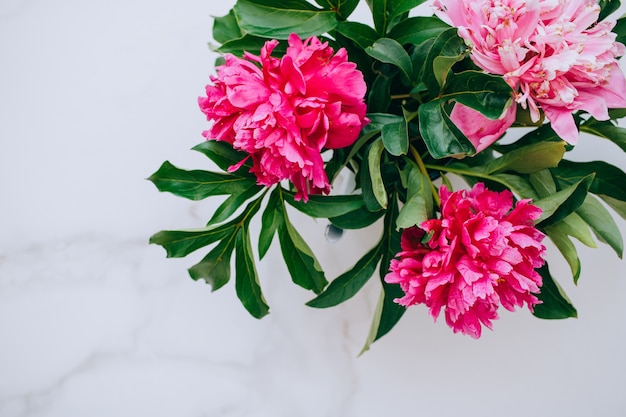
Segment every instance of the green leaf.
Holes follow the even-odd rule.
[[[342,19],[346,19],[356,8],[360,0],[315,0],[315,2],[326,10],[331,10],[337,13]]]
[[[259,193],[265,187],[252,183],[249,189],[242,192],[230,195],[215,211],[208,224],[216,224],[225,220],[238,210],[245,202]]]
[[[567,262],[570,267],[574,281],[577,282],[580,276],[581,268],[580,260],[577,253],[577,249],[569,237],[563,224],[558,223],[545,228],[546,233],[548,236],[559,250]]]
[[[384,293],[384,298],[382,310],[377,328],[375,340],[379,339],[391,330],[397,323],[405,312],[406,308],[393,300],[402,297],[404,293],[400,286],[396,284],[389,284],[384,281],[384,277],[388,273],[391,260],[396,256],[401,249],[400,244],[401,234],[395,227],[398,215],[397,198],[394,196],[390,203],[390,206],[386,214],[383,228],[384,232],[383,244],[383,257],[379,269],[379,273]]]
[[[368,110],[374,113],[380,113],[384,114],[388,109],[391,103],[391,98],[390,89],[392,84],[393,78],[381,72],[374,80],[369,89],[367,100],[367,106]],[[398,115],[398,119],[401,119]],[[384,127],[384,125],[380,128]]]
[[[259,257],[261,259],[263,258],[269,249],[274,235],[277,229],[283,225],[283,215],[280,200],[281,191],[277,187],[271,194],[262,216],[262,223],[258,241]]]
[[[563,160],[556,169],[552,169],[555,177],[562,184],[571,184],[577,182],[582,178],[591,174],[595,174],[593,181],[590,188],[590,192],[600,195],[606,195],[615,199],[626,201],[626,174],[620,169],[612,165],[602,161],[584,162],[576,162]]]
[[[557,223],[579,208],[584,201],[590,186],[593,180],[593,173],[578,182],[552,195],[533,202],[533,204],[541,208],[543,212],[541,216],[536,222],[538,227],[543,228]]]
[[[332,224],[342,229],[360,229],[369,226],[374,223],[383,216],[384,212],[383,210],[372,212],[364,205],[355,210],[338,217],[329,218]]]
[[[599,122],[592,119],[588,122],[580,126],[580,131],[588,133],[610,140],[620,147],[626,153],[626,128],[613,125],[612,121],[607,121]]]
[[[405,155],[408,151],[409,145],[409,141],[407,124],[404,118],[401,122],[384,125],[381,132],[382,141],[386,150],[392,155],[397,156]]]
[[[503,184],[522,199],[527,198],[534,200],[538,199],[537,193],[527,179],[521,176],[512,174],[495,174],[490,177]]]
[[[213,292],[224,286],[230,280],[231,272],[231,256],[235,246],[235,236],[231,236],[230,238],[224,239],[198,263],[188,269],[191,278],[195,280],[204,279],[206,283],[211,285]]]
[[[381,38],[376,40],[373,45],[366,48],[365,50],[368,55],[382,62],[392,64],[399,68],[408,80],[412,80],[413,70],[412,62],[408,54],[400,43],[390,38]]]
[[[419,130],[432,157],[438,159],[453,156],[471,155],[475,153],[475,149],[471,143],[454,124],[444,110],[442,106],[442,101],[436,100],[421,104],[418,109],[419,115]]]
[[[278,229],[279,239],[284,260],[294,283],[308,290],[312,290],[316,293],[320,293],[324,288],[328,282],[321,267],[312,251],[301,236],[292,225],[287,217],[283,209],[284,220]]]
[[[617,255],[622,258],[624,248],[623,239],[618,226],[613,218],[606,208],[593,195],[588,194],[583,203],[576,212],[591,228],[599,240],[607,244],[614,249]]]
[[[386,208],[388,200],[387,193],[384,184],[380,168],[381,164],[381,159],[384,147],[381,139],[378,139],[370,146],[366,153],[367,157],[362,165],[360,170],[361,174],[361,185],[365,204],[370,211],[377,211]]]
[[[212,33],[213,37],[217,42],[224,43],[234,39],[238,39],[244,36],[238,24],[233,10],[231,9],[227,15],[220,17],[215,17],[214,20]]]
[[[411,167],[408,178],[407,197],[406,201],[399,214],[396,224],[398,228],[407,228],[418,225],[432,217],[433,213],[433,205],[432,192],[430,186],[430,181],[425,175],[420,172],[419,168],[411,165]]]
[[[326,290],[313,299],[306,303],[308,306],[316,308],[328,308],[339,304],[351,298],[366,284],[373,274],[380,259],[380,247],[376,246],[362,257],[352,268],[332,281]]]
[[[253,35],[269,38],[280,39],[287,39],[291,33],[296,33],[303,38],[324,34],[334,29],[338,22],[335,12],[316,10],[311,4],[307,9],[291,8],[295,5],[282,2],[284,7],[276,7],[273,2],[272,5],[264,4],[250,0],[238,0],[234,8],[241,29]],[[298,3],[297,7],[303,5]]]
[[[418,45],[425,41],[436,37],[443,32],[451,27],[436,17],[428,17],[416,16],[403,20],[392,28],[389,32],[387,36],[397,41],[401,44],[411,44]]]
[[[370,349],[371,345],[376,339],[378,332],[379,326],[382,318],[382,314],[383,308],[385,304],[385,292],[383,288],[380,293],[374,313],[368,334],[364,345],[362,349],[359,354],[359,356],[361,355]]]
[[[361,195],[332,195],[328,196],[314,195],[310,195],[308,201],[298,200],[294,200],[294,194],[283,190],[284,200],[290,205],[311,217],[318,218],[328,218],[337,217],[356,210],[365,204]]]
[[[537,195],[542,198],[546,198],[556,193],[557,191],[557,187],[555,182],[549,169],[544,169],[533,173],[529,175],[529,180]]]
[[[511,151],[492,161],[485,167],[485,172],[490,174],[505,171],[513,171],[521,173],[532,173],[547,168],[556,167],[562,159],[565,153],[565,142],[541,142],[533,144]]]
[[[235,264],[236,276],[236,292],[238,297],[248,312],[255,318],[260,318],[268,314],[269,309],[261,290],[252,252],[251,244],[247,226],[238,231],[236,239],[236,260]]]
[[[386,34],[388,21],[387,4],[389,0],[366,0],[367,3],[371,11],[374,24],[377,32],[382,35]]]
[[[463,59],[467,52],[467,47],[464,42],[457,34],[457,28],[452,28],[440,33],[428,49],[428,53],[422,71],[421,78],[424,82],[433,96],[438,96],[445,84],[448,75],[453,65]]]
[[[237,164],[250,155],[247,153],[235,150],[229,143],[215,140],[207,140],[193,147],[192,149],[203,154],[209,158],[220,168],[224,171],[228,171],[229,167]],[[244,174],[244,176],[254,177],[253,175],[247,172],[252,166],[250,159],[237,171],[237,175]],[[242,170],[243,166],[247,169]]]
[[[573,238],[575,238],[585,245],[592,248],[598,248],[590,229],[587,223],[575,212],[570,214],[562,220],[559,223],[563,231]],[[588,193],[587,196],[591,196]]]
[[[604,19],[612,13],[618,10],[620,6],[620,0],[599,0],[598,3],[601,7],[601,11],[598,18],[598,21],[602,21]]]
[[[240,57],[243,56],[244,52],[251,52],[257,55],[267,40],[267,38],[247,34],[241,38],[231,40],[224,43],[215,50],[222,54],[230,53]],[[286,52],[287,44],[283,42],[278,44],[273,50],[272,53],[282,57]]]
[[[194,251],[224,238],[235,231],[235,224],[229,224],[217,227],[213,226],[195,230],[166,231],[166,230],[158,232],[151,237],[149,243],[160,245],[166,250],[168,258],[176,258],[183,257]]]
[[[614,210],[623,218],[626,220],[626,202],[604,195],[600,195],[600,197],[603,200]]]
[[[373,44],[379,37],[375,30],[363,23],[342,21],[337,24],[336,31],[342,35],[351,40],[361,49],[365,49]]]
[[[391,20],[402,14],[410,11],[419,5],[425,2],[427,0],[389,0],[386,7],[389,15],[389,19]]]
[[[624,44],[625,41],[626,43],[626,18],[622,17],[622,18],[617,19],[617,23],[613,29],[612,31],[617,34],[615,41]]]
[[[577,312],[564,292],[558,284],[552,277],[549,271],[547,263],[537,271],[542,275],[543,284],[540,292],[537,296],[543,302],[534,307],[533,314],[537,317],[545,319],[554,319],[577,318]]]
[[[504,109],[511,104],[512,99],[511,95],[512,91],[510,87],[501,76],[490,75],[479,71],[468,70],[455,74],[449,78],[444,90],[444,96],[451,98],[460,103],[466,106],[481,112],[486,117],[492,119],[497,119],[502,116]]]
[[[254,180],[229,174],[216,173],[207,171],[197,170],[188,171],[177,168],[168,161],[165,161],[157,171],[148,178],[161,192],[169,192],[178,196],[194,200],[200,200],[213,195],[233,194],[245,191],[254,184]]]

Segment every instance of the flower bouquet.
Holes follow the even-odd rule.
[[[160,189],[195,201],[216,195],[225,198],[204,227],[192,230],[160,231],[150,241],[164,247],[169,257],[182,257],[210,245],[204,258],[188,270],[192,278],[205,280],[215,291],[234,277],[237,296],[252,316],[262,318],[268,311],[254,263],[266,255],[275,235],[293,282],[314,294],[307,305],[317,308],[332,307],[352,297],[375,275],[380,279],[381,293],[365,348],[391,330],[409,306],[423,303],[435,320],[442,313],[451,329],[478,339],[483,326],[491,329],[500,306],[511,311],[526,306],[537,317],[551,319],[574,317],[578,314],[549,271],[543,239],[547,236],[570,265],[574,282],[579,278],[580,264],[573,238],[595,247],[594,235],[622,257],[623,241],[613,215],[626,216],[626,173],[603,161],[575,162],[566,158],[580,140],[608,140],[626,152],[626,130],[616,123],[626,112],[626,80],[616,60],[625,53],[626,21],[610,19],[620,1],[568,0],[435,0],[425,17],[411,14],[424,0],[367,0],[374,26],[348,20],[360,0],[238,0],[228,15],[214,19],[213,35],[221,56],[198,105],[209,122],[204,141],[193,148],[207,156],[221,171],[183,170],[166,161],[149,179]],[[372,234],[371,249],[330,283],[309,245],[289,220],[292,209],[314,218],[327,218],[333,233],[383,224],[381,233]],[[252,230],[251,219],[260,216],[259,230]],[[350,188],[333,186],[340,179],[351,184]],[[453,190],[461,178],[467,185]]]

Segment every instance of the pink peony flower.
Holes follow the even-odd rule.
[[[251,171],[257,176],[258,183],[269,186],[287,179],[293,183],[297,190],[296,198],[307,200],[310,193],[328,193],[330,188],[321,153],[325,149],[336,149],[351,145],[357,138],[363,125],[367,123],[364,99],[366,88],[363,76],[354,63],[348,61],[346,49],[341,48],[335,55],[332,48],[315,37],[302,41],[296,34],[289,36],[287,53],[280,59],[270,55],[279,42],[275,40],[266,42],[259,57],[246,52],[243,59],[225,53],[225,64],[217,68],[217,75],[210,78],[213,84],[206,87],[206,97],[199,97],[200,108],[213,124],[204,134],[205,138],[225,141],[249,154],[253,164]],[[235,171],[245,160],[229,169]]]
[[[538,293],[543,280],[536,270],[544,264],[543,255],[546,249],[541,242],[545,236],[534,226],[534,221],[541,215],[541,209],[531,204],[529,200],[520,200],[513,208],[511,191],[506,190],[500,193],[487,190],[481,182],[468,191],[451,192],[443,185],[440,190],[442,212],[441,219],[432,219],[422,223],[421,228],[413,227],[403,231],[401,244],[402,250],[390,264],[390,271],[385,278],[386,283],[399,283],[406,295],[394,301],[407,307],[416,304],[426,304],[435,321],[444,307],[446,322],[453,330],[477,338],[481,335],[481,325],[492,328],[491,321],[498,318],[497,311],[500,305],[511,311],[526,304],[531,311],[539,301],[533,293]],[[425,243],[424,237],[433,234]]]
[[[470,44],[472,60],[486,72],[502,75],[515,92],[516,101],[529,110],[534,121],[540,119],[539,106],[543,110],[556,133],[570,144],[578,142],[578,131],[571,113],[580,110],[588,111],[597,120],[608,120],[608,108],[626,106],[626,81],[615,58],[623,55],[626,50],[622,43],[615,42],[616,34],[611,32],[616,22],[607,20],[597,23],[600,8],[595,0],[436,0],[434,4],[440,17],[459,29],[459,35]]]

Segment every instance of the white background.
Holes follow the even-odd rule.
[[[197,106],[216,56],[206,46],[211,37],[211,16],[226,14],[232,1],[168,0],[81,1],[1,0],[0,11],[0,417],[143,416],[162,417],[239,416],[378,416],[382,415],[443,416],[626,416],[626,267],[606,245],[597,250],[580,248],[584,270],[578,286],[574,286],[568,268],[551,246],[549,264],[578,309],[579,319],[543,322],[526,311],[501,314],[493,332],[487,330],[479,341],[453,334],[442,320],[434,325],[422,306],[410,309],[396,328],[361,357],[356,358],[366,336],[379,285],[374,278],[359,295],[340,307],[318,311],[303,305],[312,295],[292,285],[275,246],[258,270],[272,313],[261,321],[251,318],[235,298],[233,282],[217,292],[188,278],[186,270],[203,255],[167,260],[163,248],[147,245],[149,236],[159,230],[201,226],[216,208],[216,201],[192,202],[158,192],[146,179],[166,159],[189,169],[209,167],[206,159],[189,148],[202,141],[201,132],[208,126]],[[330,279],[338,275],[370,247],[375,230],[348,233],[339,243],[330,244],[322,237],[326,223],[306,220],[294,214],[300,231],[310,240]],[[616,146],[597,138],[583,137],[572,158],[581,160],[606,159],[624,168],[626,157]]]

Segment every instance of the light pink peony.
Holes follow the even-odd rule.
[[[366,123],[364,98],[366,87],[363,76],[354,63],[348,61],[346,49],[341,48],[335,55],[332,48],[314,36],[303,41],[293,33],[289,38],[287,52],[282,58],[271,57],[271,53],[279,42],[275,40],[266,42],[259,56],[246,53],[243,59],[230,54],[225,54],[225,64],[217,68],[217,75],[210,78],[213,84],[206,87],[206,97],[199,97],[200,108],[213,123],[210,129],[203,133],[206,138],[224,141],[249,154],[253,164],[251,171],[257,176],[258,183],[269,186],[287,179],[293,183],[297,190],[296,198],[307,200],[310,193],[328,193],[330,188],[321,153],[325,149],[336,149],[351,145],[359,135],[362,126]],[[230,167],[236,169],[240,164]]]
[[[502,75],[515,92],[515,100],[525,108],[529,108],[533,121],[540,120],[539,107],[543,110],[556,133],[570,144],[578,142],[578,131],[571,113],[580,110],[588,111],[597,120],[608,120],[608,108],[626,107],[626,80],[615,59],[626,52],[624,45],[615,41],[617,35],[611,31],[616,22],[607,20],[597,23],[600,8],[595,0],[436,0],[434,4],[440,17],[459,29],[459,35],[470,44],[472,60],[486,72]]]
[[[531,204],[529,200],[520,200],[513,208],[511,191],[506,190],[500,193],[487,190],[481,182],[468,191],[451,192],[443,185],[440,190],[442,208],[441,219],[432,219],[422,223],[421,228],[415,227],[404,230],[401,243],[402,250],[390,264],[390,271],[385,278],[386,282],[400,284],[406,295],[394,301],[407,307],[416,304],[426,304],[435,321],[444,307],[446,322],[453,330],[476,338],[480,338],[482,325],[492,328],[491,321],[498,318],[497,311],[500,305],[511,311],[526,304],[531,311],[539,301],[533,293],[538,293],[543,280],[536,270],[544,264],[543,255],[546,249],[541,242],[545,236],[534,226],[534,221],[541,215],[541,209]],[[422,243],[426,234],[433,234],[426,243]]]

